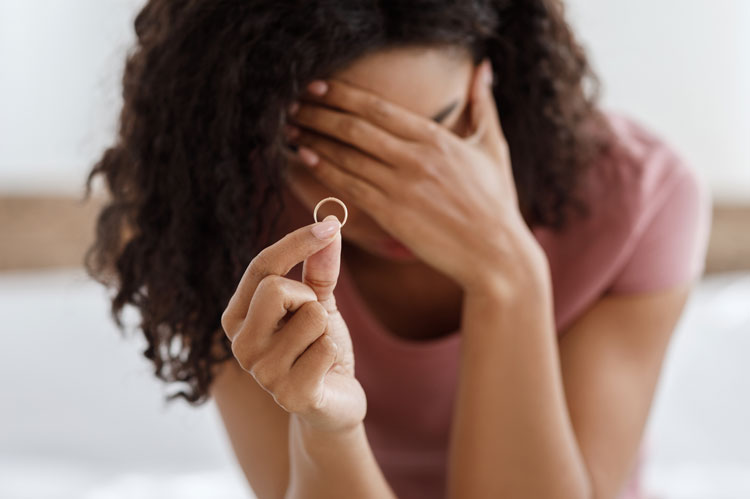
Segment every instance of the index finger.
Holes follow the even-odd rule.
[[[272,274],[284,276],[296,265],[325,247],[332,242],[339,231],[335,231],[324,239],[319,239],[312,233],[311,228],[331,220],[326,220],[301,227],[287,234],[276,242],[260,251],[252,260],[247,267],[221,318],[222,327],[226,324],[232,324],[237,320],[242,320],[246,315],[252,298],[261,280],[268,275]]]

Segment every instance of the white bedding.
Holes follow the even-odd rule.
[[[121,338],[108,316],[108,302],[104,289],[88,280],[81,269],[0,273],[0,316],[4,330],[0,338],[0,378],[3,382],[0,434],[0,498],[244,498],[253,497],[235,460],[213,404],[196,409],[178,401],[167,407],[163,401],[164,389],[151,373],[151,366],[140,354],[144,342],[139,338]],[[705,278],[692,295],[669,350],[647,433],[650,449],[644,476],[647,489],[660,499],[750,499],[750,361],[750,273],[729,273]],[[136,323],[130,309],[130,324]]]

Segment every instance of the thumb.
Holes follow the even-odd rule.
[[[333,292],[338,280],[340,266],[341,242],[340,224],[339,229],[328,245],[306,258],[303,263],[302,276],[302,282],[312,288],[315,292],[320,303],[330,312],[336,311],[335,302]],[[335,215],[329,215],[323,220],[338,220]]]
[[[492,89],[492,68],[489,58],[485,58],[478,66],[474,76],[471,101],[471,125],[473,132],[466,140],[471,143],[476,143],[489,150],[495,152],[498,145],[497,142],[502,135],[502,130]]]

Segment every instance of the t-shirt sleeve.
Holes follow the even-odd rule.
[[[649,210],[647,215],[634,229],[634,243],[608,291],[613,294],[644,292],[662,290],[698,280],[704,272],[711,222],[712,198],[707,184],[692,168],[680,163],[662,196],[654,196],[656,206]]]

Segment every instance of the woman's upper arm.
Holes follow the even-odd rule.
[[[258,499],[269,499],[284,498],[287,489],[289,473],[288,438],[289,414],[276,403],[272,396],[260,386],[250,374],[243,370],[235,360],[231,359],[222,365],[211,386],[211,394],[217,406],[236,456],[246,477]]]

